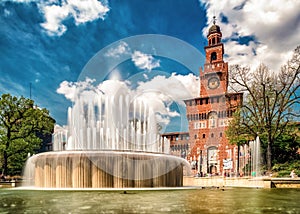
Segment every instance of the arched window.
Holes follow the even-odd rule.
[[[213,146],[211,148],[210,146],[207,150],[207,159],[210,170],[213,168],[211,167],[216,167],[218,160],[218,151],[217,147]]]
[[[217,126],[217,119],[218,117],[216,112],[210,112],[209,115],[209,128],[216,128]]]
[[[217,59],[217,55],[216,52],[212,52],[214,53],[211,53],[211,61],[212,61]]]

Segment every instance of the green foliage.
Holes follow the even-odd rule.
[[[278,164],[274,164],[274,166],[272,168],[273,176],[276,177],[290,177],[290,174],[292,170],[295,170],[295,172],[299,177],[300,175],[300,160],[295,160],[291,162],[289,162]]]
[[[229,124],[228,128],[225,132],[226,136],[231,144],[242,145],[247,143],[255,138],[255,136],[252,136],[250,132],[250,135],[246,127],[243,125],[242,120],[240,109],[238,109],[233,115],[233,117]]]
[[[299,155],[298,150],[300,147],[300,138],[299,133],[300,135],[299,127],[298,127],[293,124],[289,124],[291,125],[288,125],[284,133],[280,135],[274,143],[273,152],[275,158],[274,159],[273,163],[279,163],[292,162],[295,160],[300,160],[300,153]]]
[[[230,74],[231,88],[237,92],[243,92],[245,98],[241,107],[238,126],[233,122],[228,129],[232,129],[237,136],[245,133],[254,137],[258,135],[261,139],[268,170],[271,170],[273,162],[279,157],[281,163],[289,158],[285,155],[280,155],[284,151],[291,151],[295,157],[295,152],[299,147],[299,142],[289,135],[294,132],[290,130],[291,122],[297,120],[300,116],[299,108],[294,108],[300,105],[300,93],[299,95],[300,85],[300,46],[295,49],[292,59],[288,61],[286,65],[282,66],[280,72],[272,72],[262,63],[253,73],[249,67],[244,67],[237,65],[231,67]],[[240,140],[234,139],[237,143]],[[229,137],[232,137],[229,132]]]
[[[277,177],[290,177],[290,172],[292,171],[286,170],[281,170],[283,171],[279,171],[277,174]]]
[[[40,148],[42,140],[38,136],[52,133],[55,121],[49,116],[49,112],[45,109],[41,109],[34,106],[34,102],[30,99],[13,97],[8,94],[3,94],[0,100],[0,153],[2,165],[2,172],[5,174],[11,173],[12,174],[18,174],[21,172],[23,163],[24,163],[28,153],[34,153]]]
[[[292,162],[288,162],[281,164],[274,164],[273,168],[272,166],[272,171],[277,172],[285,170],[290,170],[288,171],[295,170],[300,170],[300,160],[296,160]]]

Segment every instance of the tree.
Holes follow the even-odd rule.
[[[295,119],[300,117],[299,109],[300,99],[300,46],[295,49],[292,59],[285,64],[278,73],[271,72],[263,63],[253,72],[251,72],[250,68],[237,65],[231,66],[230,71],[230,83],[233,90],[237,92],[244,92],[245,97],[241,110],[241,124],[240,128],[250,134],[254,137],[258,135],[262,138],[266,138],[266,157],[268,170],[271,170],[272,164],[272,153],[274,143],[284,134],[288,134],[288,124]]]
[[[13,97],[8,94],[3,94],[0,99],[0,152],[2,164],[2,174],[7,175],[10,170],[16,171],[20,173],[28,153],[34,153],[40,148],[42,141],[37,135],[51,134],[53,131],[55,121],[49,116],[49,112],[45,109],[41,109],[34,106],[34,101],[21,97],[22,98]]]
[[[237,173],[241,172],[240,171],[240,146],[245,144],[251,140],[253,140],[253,137],[248,132],[244,125],[243,126],[242,119],[241,108],[238,108],[233,115],[233,116],[228,127],[225,132],[230,144],[234,144],[237,145],[238,151],[237,150],[238,155],[237,162]]]
[[[273,153],[275,158],[274,159],[275,164],[277,163],[281,164],[289,162],[290,163],[294,162],[296,160],[300,160],[299,147],[300,149],[300,130],[299,132],[300,127],[300,123],[296,123],[291,123],[287,125],[287,131],[280,136],[279,136],[274,146]]]

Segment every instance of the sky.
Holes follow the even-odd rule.
[[[183,100],[199,96],[199,69],[204,63],[204,48],[207,44],[206,35],[215,15],[216,22],[221,28],[225,50],[225,60],[231,65],[236,64],[247,65],[254,69],[263,61],[274,73],[289,59],[293,51],[299,43],[300,27],[300,0],[230,0],[226,1],[212,0],[130,0],[126,1],[110,0],[0,0],[0,94],[9,93],[14,96],[24,96],[33,99],[38,106],[49,109],[51,115],[59,125],[67,125],[67,111],[77,94],[86,89],[98,88],[105,93],[114,91],[116,86],[125,84],[134,97],[143,97],[155,106],[158,121],[166,125],[165,132],[176,131],[187,131]]]

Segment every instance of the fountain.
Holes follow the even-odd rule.
[[[138,98],[133,98],[123,90],[119,90],[118,93],[111,95],[105,93],[99,89],[82,93],[76,97],[73,107],[68,109],[68,130],[64,130],[53,135],[53,152],[40,153],[29,158],[24,171],[24,178],[27,180],[26,185],[42,188],[105,188],[178,187],[183,185],[183,166],[189,166],[186,160],[168,154],[170,145],[169,141],[165,138],[162,138],[157,132],[157,124],[155,118],[155,114],[145,100]]]
[[[261,149],[260,140],[258,135],[254,141],[250,141],[249,144],[250,149],[251,153],[251,173],[252,177],[260,177],[261,175]]]

